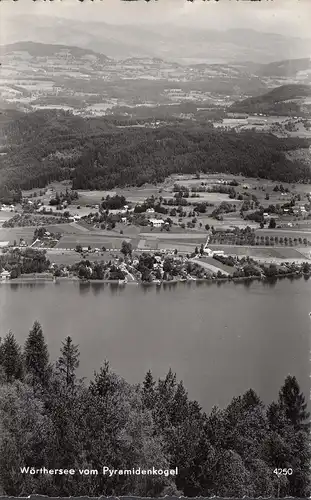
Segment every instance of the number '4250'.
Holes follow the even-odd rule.
[[[275,468],[272,472],[278,476],[285,475],[292,475],[293,473],[293,469],[291,468],[286,468],[280,469],[282,468]]]

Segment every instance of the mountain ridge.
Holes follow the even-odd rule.
[[[39,26],[38,21],[31,16],[25,16],[21,19],[15,18],[9,18],[6,22],[6,39],[4,43],[12,43],[22,40],[31,40],[43,43],[53,43],[57,40],[61,40],[63,44],[78,46],[104,53],[109,57],[119,58],[138,57],[157,57],[178,62],[187,59],[219,60],[219,62],[225,62],[245,60],[252,60],[258,63],[265,63],[287,58],[290,52],[293,58],[308,57],[311,40],[271,33],[262,33],[255,30],[242,30],[238,29],[225,31],[196,29],[188,27],[166,25],[159,26],[121,25],[115,25],[99,22],[84,23],[80,21],[70,21],[66,19],[43,17]],[[246,35],[248,40],[247,47],[245,43]]]

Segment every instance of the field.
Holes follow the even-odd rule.
[[[240,200],[233,199],[229,199],[228,195],[223,193],[205,192],[200,192],[198,197],[194,198],[187,198],[187,201],[192,203],[201,202],[206,202],[215,204],[219,204],[224,201],[233,204],[242,204],[238,201]]]
[[[160,241],[157,245],[157,249],[160,250],[167,250],[174,251],[175,249],[179,252],[185,253],[189,253],[190,254],[194,252],[197,245],[193,244],[184,244],[176,242],[177,243],[171,242],[165,243]]]
[[[46,255],[50,262],[59,265],[63,264],[64,265],[72,265],[82,260],[82,255],[74,251],[66,251],[62,252],[53,250],[48,250]],[[112,255],[108,252],[101,252],[100,254],[96,254],[92,253],[88,254],[86,258],[91,261],[107,261],[111,259]]]
[[[159,196],[159,188],[152,186],[151,187],[145,186],[147,187],[139,188],[134,187],[127,189],[120,189],[118,188],[114,190],[104,191],[92,191],[80,190],[78,191],[79,199],[77,203],[82,205],[85,204],[89,204],[93,205],[101,203],[103,197],[119,195],[123,195],[127,201],[136,203],[140,203],[144,201],[147,197],[154,196]]]
[[[299,253],[304,257],[308,259],[311,259],[311,252],[310,248],[299,248]]]
[[[296,238],[300,238],[304,239],[305,238],[311,240],[311,230],[306,229],[304,230],[298,230],[294,228],[293,229],[289,228],[284,229],[262,230],[256,230],[255,234],[257,235],[266,237],[267,236],[274,236],[292,238],[292,239]]]
[[[78,245],[85,247],[91,246],[91,248],[97,248],[101,249],[103,246],[110,249],[120,249],[123,241],[129,239],[122,237],[107,237],[106,235],[102,235],[102,236],[90,233],[86,234],[82,234],[80,235],[64,235],[57,244],[55,248],[74,249]]]
[[[91,191],[79,190],[78,192],[79,198],[76,203],[79,205],[86,205],[84,204],[96,205],[101,203],[103,197],[105,197],[109,194],[110,196],[114,196],[116,193],[116,191]]]
[[[78,235],[88,233],[89,231],[79,224],[75,223],[67,223],[69,224],[64,223],[64,224],[47,225],[43,226],[49,231],[55,233],[60,232],[65,235],[66,234],[74,234]]]
[[[0,226],[6,221],[12,218],[15,214],[11,212],[3,211],[5,210],[0,210]]]
[[[208,257],[203,257],[199,259],[197,259],[198,264],[203,263],[205,263],[207,265],[212,266],[218,270],[223,271],[221,272],[227,273],[231,275],[235,271],[235,267],[232,267],[224,264],[215,259]]]
[[[155,239],[167,241],[166,240],[180,241],[182,242],[186,240],[188,242],[199,243],[205,242],[207,238],[207,233],[188,233],[172,234],[171,232],[167,233],[163,232],[157,233],[153,232],[149,233],[142,232],[139,236],[142,238]]]
[[[22,227],[20,228],[0,228],[0,241],[7,241],[11,244],[13,244],[15,239],[18,244],[20,238],[25,239],[26,243],[31,244],[33,239],[34,231],[35,227]]]
[[[237,246],[215,245],[208,245],[213,250],[224,250],[225,254],[241,256],[248,256],[256,258],[258,257],[265,258],[295,259],[300,259],[305,256],[296,249],[285,247],[255,247]]]

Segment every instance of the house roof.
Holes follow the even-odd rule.
[[[157,219],[151,218],[153,219],[149,219],[149,222],[153,224],[158,224],[156,223],[160,224],[164,224],[164,220],[162,219]]]

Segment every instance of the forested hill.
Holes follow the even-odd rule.
[[[160,182],[172,173],[219,172],[236,174],[240,173],[246,176],[268,178],[284,182],[306,181],[311,179],[309,167],[301,163],[287,159],[285,152],[310,145],[307,140],[294,138],[281,139],[269,134],[261,134],[251,131],[240,133],[225,131],[187,121],[155,128],[139,127],[117,127],[108,117],[84,119],[63,111],[49,110],[26,114],[5,127],[6,154],[0,156],[0,187],[5,185],[11,188],[23,188],[42,187],[51,181],[72,178],[74,189],[110,189],[117,186],[136,185]]]
[[[278,87],[260,96],[245,99],[235,103],[230,107],[230,111],[253,114],[252,113],[272,114],[277,115],[295,115],[308,117],[310,110],[304,101],[311,96],[311,85],[306,85],[290,84]]]
[[[66,57],[71,56],[76,58],[91,57],[100,59],[102,62],[110,60],[109,58],[103,54],[98,53],[91,50],[69,45],[51,44],[47,44],[29,41],[22,41],[14,43],[0,46],[0,51],[2,55],[9,54],[17,52],[28,52],[30,56],[37,57],[51,57],[57,54],[65,53]]]
[[[261,65],[261,66],[257,71],[258,76],[265,76],[269,77],[274,76],[285,77],[296,76],[297,73],[301,71],[311,71],[311,58],[301,58],[299,59],[290,59],[273,62],[266,64]]]

